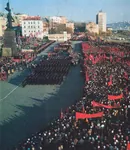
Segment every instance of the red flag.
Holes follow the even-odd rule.
[[[108,95],[108,100],[117,100],[123,98],[123,94],[118,95],[117,96],[115,95]]]
[[[88,114],[76,112],[76,120],[81,119],[92,118],[96,118],[103,117],[103,112],[101,112],[93,114]]]
[[[63,113],[61,108],[60,119],[63,119]]]
[[[128,81],[128,76],[127,72],[124,72],[124,79],[125,77]]]
[[[84,104],[82,104],[82,111],[84,114],[85,111]]]
[[[93,108],[94,107],[102,107],[110,109],[115,108],[117,107],[115,107],[110,105],[106,105],[98,103],[99,102],[92,101]]]
[[[128,143],[127,146],[127,150],[130,150],[130,143]]]
[[[86,81],[88,82],[89,81],[89,77],[87,71],[86,73]]]
[[[108,82],[108,86],[111,86],[112,84],[112,74],[110,77],[110,81]]]

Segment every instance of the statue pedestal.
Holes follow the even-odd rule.
[[[4,33],[4,44],[2,52],[2,56],[6,56],[9,57],[12,56],[10,57],[17,56],[17,48],[16,44],[17,46],[16,40],[15,31],[11,30],[6,30]]]

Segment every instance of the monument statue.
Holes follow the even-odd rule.
[[[14,22],[14,20],[11,14],[11,11],[9,2],[8,1],[5,9],[5,11],[6,9],[8,13],[7,16],[7,28],[4,32],[4,42],[2,52],[2,56],[11,57],[13,57],[17,55],[17,48],[16,37],[15,32],[12,27],[12,22]]]
[[[11,14],[11,11],[9,2],[8,1],[6,8],[4,9],[8,11],[7,18],[7,26],[6,24],[7,28],[8,29],[12,29],[12,22],[14,22],[14,20]]]

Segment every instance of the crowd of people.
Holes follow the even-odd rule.
[[[50,45],[55,42],[53,41],[49,41],[51,42],[47,42],[43,44],[38,47],[37,46],[37,51],[29,52],[29,50],[26,50],[26,52],[22,52],[22,51],[18,53],[18,56],[12,57],[1,57],[0,60],[0,80],[4,80],[8,79],[8,76],[12,74],[17,70],[17,71],[21,71],[29,67],[29,63],[33,61],[36,58],[37,54],[38,53],[39,53],[44,50]]]
[[[83,53],[83,57],[82,70],[84,75],[85,81],[83,97],[79,100],[73,105],[68,108],[63,112],[61,112],[60,118],[50,123],[50,126],[46,129],[42,131],[38,132],[30,137],[16,148],[18,150],[87,150],[85,149],[94,150],[126,150],[127,146],[130,142],[130,123],[128,119],[128,105],[130,105],[130,79],[129,72],[130,74],[129,66],[127,65],[125,57],[122,57],[120,61],[117,61],[117,56],[114,55],[110,57],[101,59],[95,63],[94,64],[91,57],[88,56],[93,55],[90,53],[84,54],[87,52],[87,48]],[[92,118],[89,116],[99,112],[103,112],[102,117]],[[88,114],[89,117],[83,118],[79,115],[77,119],[76,112],[83,114],[81,116]],[[94,55],[94,59],[100,55],[95,53]],[[114,98],[110,99],[110,96]],[[121,96],[119,99],[119,94]]]

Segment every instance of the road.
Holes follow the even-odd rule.
[[[24,88],[18,85],[21,83],[21,78],[23,78],[29,73],[28,70],[23,73],[17,73],[9,79],[9,82],[1,82],[1,88],[2,94],[0,104],[0,136],[1,134],[0,141],[0,148],[2,148],[2,150],[5,150],[15,145],[20,141],[39,130],[39,129],[43,129],[47,124],[55,118],[59,117],[61,108],[65,109],[70,105],[72,104],[81,97],[83,89],[83,78],[80,72],[81,69],[79,65],[75,67],[71,67],[71,68],[68,75],[63,84],[59,86],[57,85],[39,85],[41,86],[35,85],[28,85]],[[73,46],[76,51],[80,51],[80,46],[78,42],[73,42]],[[45,51],[38,55],[40,57],[52,49],[52,48],[56,43],[51,46]]]

